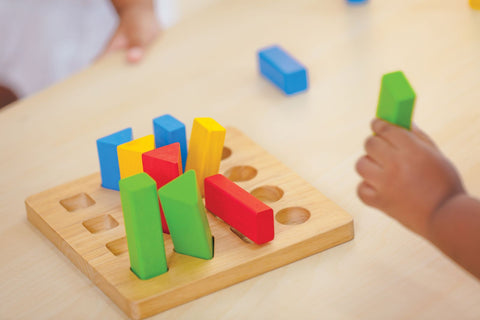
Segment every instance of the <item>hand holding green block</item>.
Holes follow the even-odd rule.
[[[160,213],[157,193],[156,182],[149,176],[145,173],[141,173],[122,179],[119,183],[121,200],[124,218],[131,269],[139,278],[143,280],[151,278],[164,273],[168,271],[164,243]]]
[[[416,95],[410,84],[403,73],[400,71],[385,74],[382,78],[380,93],[377,110],[377,117],[410,130],[412,117]]]
[[[179,253],[203,259],[213,259],[213,239],[206,215],[205,208],[198,188],[196,174],[194,170],[190,170],[159,189],[158,193],[167,223],[169,228],[172,241],[176,252]]]

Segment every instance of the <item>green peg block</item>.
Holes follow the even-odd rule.
[[[158,193],[160,200],[170,232],[171,238],[176,252],[195,257],[205,259],[213,259],[213,239],[206,215],[205,208],[197,184],[196,174],[194,170],[190,170],[159,189]]]
[[[140,173],[123,179],[119,181],[120,194],[123,212],[131,269],[140,279],[145,280],[159,275],[168,271],[159,206],[156,183],[147,173]]]
[[[377,117],[410,130],[412,117],[416,95],[405,75],[400,71],[385,74],[382,78],[380,93],[377,110]]]

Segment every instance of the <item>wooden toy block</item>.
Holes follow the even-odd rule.
[[[213,239],[205,211],[204,205],[198,189],[196,175],[194,170],[190,170],[164,186],[158,190],[160,200],[169,228],[172,241],[176,252],[194,257],[208,260],[213,258]]]
[[[131,141],[120,145],[117,148],[119,164],[120,174],[121,179],[143,172],[142,154],[151,150],[155,149],[154,135],[147,135],[147,136],[137,139]]]
[[[250,278],[351,240],[354,234],[352,217],[336,204],[238,130],[230,127],[226,132],[225,149],[230,151],[230,156],[221,161],[219,172],[228,178],[247,177],[244,181],[237,181],[238,185],[266,203],[273,209],[275,216],[274,226],[275,236],[274,240],[261,246],[246,242],[225,223],[207,212],[207,217],[212,233],[215,237],[215,256],[210,261],[175,253],[170,235],[164,233],[165,249],[169,271],[146,281],[140,279],[131,272],[125,237],[124,223],[119,194],[101,187],[100,173],[93,174],[28,197],[25,202],[28,220],[44,234],[82,272],[131,318],[138,319],[145,318]],[[91,233],[83,223],[105,215],[112,217],[102,221],[110,221],[101,232]],[[59,202],[69,198],[69,211]],[[84,201],[87,196],[93,201]],[[257,172],[255,175],[243,173]]]
[[[385,74],[382,78],[380,93],[376,115],[377,117],[410,130],[412,117],[416,95],[410,84],[403,73],[400,71]]]
[[[301,92],[307,90],[308,86],[308,75],[305,67],[279,46],[275,45],[260,50],[258,53],[258,61],[260,73],[285,93],[285,94],[289,95]]]
[[[99,139],[96,141],[102,181],[102,187],[119,191],[120,171],[118,161],[117,146],[130,141],[133,139],[131,127],[125,129]]]
[[[354,4],[362,4],[367,2],[367,0],[346,0],[349,2],[347,3]]]
[[[185,171],[190,170],[195,170],[198,181],[198,186],[202,196],[204,193],[204,185],[203,181],[207,177],[218,173],[219,168],[222,155],[225,136],[225,129],[212,118],[195,118],[193,124],[189,145],[189,152]]]
[[[177,142],[147,152],[142,155],[143,170],[155,180],[157,188],[157,190],[169,182],[173,180],[182,174],[182,161],[180,155],[180,144]],[[168,225],[165,219],[162,207],[160,205],[160,210],[163,230],[165,233],[169,233]]]
[[[140,279],[144,280],[149,279],[164,273],[168,270],[166,257],[164,243],[156,185],[155,181],[146,173],[140,173],[123,179],[119,181],[120,190],[120,194],[130,261],[131,269]]]
[[[476,10],[480,10],[480,0],[471,0],[469,1],[471,8],[472,8]]]
[[[273,210],[255,197],[221,174],[219,174],[205,178],[205,205],[207,209],[242,234],[257,244],[262,244],[270,241],[274,239],[274,221]]]
[[[153,125],[155,140],[155,144],[156,148],[157,148],[177,142],[180,144],[182,161],[182,168],[185,168],[186,164],[187,156],[187,149],[186,134],[185,125],[181,122],[172,116],[167,114],[153,119]]]

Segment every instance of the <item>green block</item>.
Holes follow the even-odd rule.
[[[410,130],[412,117],[416,95],[405,75],[400,71],[385,74],[382,78],[380,93],[377,110],[377,117]]]
[[[141,173],[125,178],[119,181],[120,194],[124,218],[131,269],[139,278],[143,280],[151,278],[164,273],[168,271],[164,243],[159,204],[156,187],[156,183],[150,176],[145,173]]]
[[[213,240],[208,222],[204,205],[198,189],[196,174],[194,170],[190,170],[159,189],[158,193],[165,216],[170,232],[171,238],[176,252],[195,257],[205,259],[213,259]]]

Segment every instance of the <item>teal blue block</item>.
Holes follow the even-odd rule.
[[[102,183],[102,187],[119,191],[119,186],[120,174],[118,161],[117,146],[127,142],[132,141],[133,137],[132,132],[132,128],[127,128],[99,139],[96,142],[98,155],[100,166],[100,170]]]
[[[172,241],[176,252],[195,257],[205,259],[213,259],[213,239],[206,215],[206,211],[197,184],[196,174],[194,170],[190,170],[159,189],[158,193],[165,217],[169,228]]]
[[[186,134],[185,125],[174,117],[167,114],[153,119],[153,124],[155,140],[155,144],[156,148],[159,148],[177,142],[180,144],[181,157],[182,161],[182,173],[185,169],[187,156],[187,149]]]

